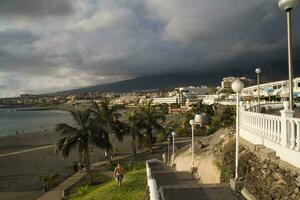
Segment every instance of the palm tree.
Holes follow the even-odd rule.
[[[95,123],[98,123],[104,125],[106,131],[105,135],[108,139],[109,141],[109,134],[115,134],[120,142],[121,141],[122,141],[125,134],[125,124],[118,119],[122,116],[121,115],[119,111],[120,108],[116,106],[109,106],[109,101],[103,100],[98,106],[98,104],[94,102],[91,108],[91,110],[94,120]],[[106,150],[110,159],[111,156],[112,148],[108,148],[104,150]]]
[[[55,151],[60,154],[63,159],[69,156],[70,151],[78,147],[79,156],[82,161],[82,156],[86,164],[87,170],[91,183],[93,183],[93,180],[90,168],[89,148],[89,144],[93,143],[97,146],[103,149],[106,148],[112,148],[111,144],[110,144],[108,139],[105,134],[106,130],[103,124],[95,123],[90,117],[90,109],[83,109],[81,110],[72,108],[69,111],[76,125],[73,126],[63,123],[56,125],[56,131],[60,133],[63,137],[59,139],[56,145]]]
[[[127,132],[131,135],[132,139],[132,148],[134,159],[136,159],[136,140],[138,137],[139,141],[140,141],[145,139],[142,130],[144,126],[143,125],[143,118],[141,114],[136,111],[133,111],[126,114],[127,128]]]
[[[152,148],[154,140],[153,139],[153,132],[156,131],[162,130],[163,128],[161,125],[161,121],[162,123],[165,119],[165,117],[161,111],[154,105],[152,105],[152,101],[145,101],[143,105],[141,106],[140,107],[140,112],[142,116],[143,120],[143,124],[145,131],[149,148],[149,151],[152,152]]]

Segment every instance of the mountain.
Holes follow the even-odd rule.
[[[149,90],[164,89],[172,88],[180,86],[189,86],[194,85],[192,86],[209,85],[215,85],[213,86],[219,85],[222,78],[222,76],[217,76],[214,74],[205,74],[170,74],[147,76],[139,77],[132,79],[120,81],[112,83],[92,86],[65,91],[56,92],[55,95],[65,95],[78,93],[99,92],[128,92]]]
[[[238,71],[235,73],[231,73],[235,70],[229,70],[227,71],[212,72],[202,73],[190,73],[166,74],[147,76],[139,77],[127,80],[120,81],[107,84],[98,85],[87,87],[64,91],[53,93],[53,95],[66,95],[78,93],[99,92],[129,92],[150,90],[167,89],[182,86],[198,86],[202,85],[213,86],[219,86],[223,78],[227,76],[241,76],[245,75],[250,78],[256,78],[253,70],[245,71],[242,73]],[[263,82],[267,82],[273,80],[283,80],[288,78],[282,74],[277,74],[273,75],[269,74],[263,74],[261,78]]]

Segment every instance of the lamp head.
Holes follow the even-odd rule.
[[[256,68],[255,71],[255,73],[260,74],[261,72],[261,68]]]
[[[299,0],[279,0],[278,3],[279,8],[282,10],[286,11],[294,8],[298,4]]]
[[[203,122],[203,118],[202,114],[196,114],[194,120],[197,124],[202,124]]]
[[[194,121],[192,118],[189,122],[190,125],[193,126],[195,122]]]
[[[175,136],[177,134],[174,132],[172,132],[172,136]]]
[[[244,83],[239,79],[236,79],[232,84],[231,86],[234,92],[239,93],[241,92],[244,87]]]

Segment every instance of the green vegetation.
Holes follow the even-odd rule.
[[[112,177],[102,174],[101,171],[92,170],[92,174],[95,184],[90,184],[89,179],[88,177],[84,177],[81,181],[70,188],[69,188],[65,194],[67,197],[69,194],[73,194],[78,193],[76,194],[82,193],[82,194],[86,191],[88,191],[93,185],[94,187],[96,183],[98,187],[109,181],[113,179]],[[111,172],[113,170],[112,168]]]
[[[233,179],[233,175],[230,168],[225,166],[226,165],[219,164],[221,163],[216,163],[216,165],[221,173],[221,175],[224,183],[225,182],[229,182],[232,177]]]
[[[155,142],[155,137],[153,137],[154,132],[157,132],[163,130],[162,122],[166,121],[165,120],[165,115],[161,108],[157,106],[153,105],[152,106],[152,101],[145,101],[143,105],[139,107],[139,113],[140,111],[142,117],[143,125],[145,132],[145,140],[150,152],[152,152],[152,147]]]
[[[115,181],[116,180],[111,180],[99,186],[91,187],[86,186],[80,189],[75,193],[66,199],[73,200],[95,200],[99,199],[104,200],[141,200],[144,198],[144,194],[146,186],[145,178],[146,174],[145,169],[137,169],[125,174],[123,183],[121,188],[119,188]]]
[[[224,128],[232,126],[235,122],[235,108],[234,106],[224,105],[207,105],[203,104],[201,101],[195,105],[193,109],[193,114],[200,113],[205,113],[206,115],[206,134],[209,135],[221,128]]]

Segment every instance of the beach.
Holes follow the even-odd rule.
[[[0,137],[0,192],[12,192],[35,191],[39,191],[43,190],[43,182],[39,180],[41,176],[44,176],[57,174],[60,176],[55,180],[54,184],[57,184],[68,178],[73,171],[73,161],[78,161],[78,155],[76,151],[71,152],[69,157],[64,160],[63,161],[59,155],[55,154],[53,145],[54,145],[60,136],[53,130],[49,130],[46,132],[35,132],[23,134],[6,136]],[[126,136],[122,142],[118,142],[116,138],[111,134],[110,139],[114,146],[114,152],[125,154],[131,152],[130,137]],[[104,151],[94,146],[90,154],[91,163],[104,159]]]

